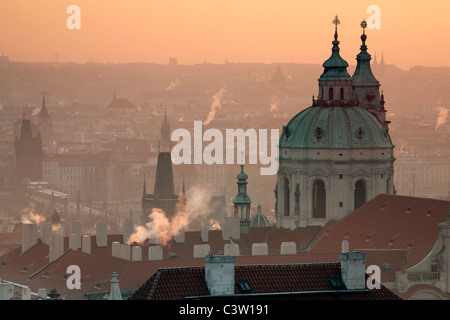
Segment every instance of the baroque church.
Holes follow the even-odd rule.
[[[338,36],[339,18],[334,18],[335,30],[331,56],[323,64],[324,69],[318,80],[318,98],[313,97],[312,105],[295,115],[282,130],[279,142],[279,167],[275,192],[276,200],[275,209],[277,226],[290,229],[315,225],[323,226],[329,219],[340,220],[379,194],[395,194],[393,180],[394,146],[390,138],[384,98],[380,85],[371,70],[371,55],[367,52],[365,28],[368,26],[364,20],[361,24],[362,29],[360,53],[356,56],[357,63],[353,76],[347,72],[348,63],[341,57]]]

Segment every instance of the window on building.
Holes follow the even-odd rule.
[[[329,100],[334,100],[334,97],[333,88],[329,88]]]
[[[354,208],[355,210],[365,204],[366,200],[366,191],[365,184],[363,180],[359,180],[355,183],[354,200]]]
[[[284,182],[284,214],[285,216],[289,216],[290,214],[290,195],[289,180],[286,178]]]
[[[344,100],[344,90],[341,86],[340,91],[340,100]]]
[[[313,207],[313,218],[325,218],[326,216],[326,196],[325,183],[321,180],[317,180],[314,182],[313,189],[312,197]]]

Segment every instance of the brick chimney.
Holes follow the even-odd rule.
[[[209,291],[211,295],[231,295],[235,293],[235,266],[236,258],[233,256],[217,256],[207,255],[204,260],[205,262],[205,281]]]

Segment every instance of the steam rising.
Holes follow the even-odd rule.
[[[215,116],[216,110],[221,108],[222,106],[220,99],[221,99],[226,89],[227,88],[223,87],[214,95],[213,96],[213,101],[210,108],[210,112],[208,114],[207,118],[204,122],[203,125],[208,125],[213,120]]]
[[[446,120],[448,115],[448,111],[446,108],[442,107],[438,107],[438,117],[436,122],[435,129],[436,130],[444,124],[446,123]]]
[[[22,210],[23,214],[21,216],[21,223],[26,224],[39,224],[46,221],[45,217],[35,212],[35,205],[31,202],[30,205]]]
[[[186,204],[184,204],[184,200],[182,195],[179,197],[181,198],[176,207],[176,212],[172,217],[168,217],[164,211],[155,207],[149,215],[150,221],[143,225],[137,227],[135,232],[130,237],[126,243],[130,244],[134,242],[142,244],[149,238],[157,238],[161,245],[165,245],[182,231],[189,227],[194,222],[200,218],[208,215],[208,206],[210,201],[211,195],[208,189],[196,187],[191,187],[187,193],[186,198]]]

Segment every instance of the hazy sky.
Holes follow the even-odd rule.
[[[207,62],[222,63],[227,59],[233,62],[264,62],[322,63],[329,57],[334,30],[333,19],[337,13],[341,22],[338,29],[342,57],[353,65],[360,46],[361,21],[372,16],[366,11],[370,4],[380,7],[380,29],[367,30],[369,51],[372,55],[376,52],[379,61],[383,51],[386,64],[394,64],[404,69],[417,65],[434,66],[450,66],[449,60],[450,0],[415,1],[395,0],[319,0],[314,1],[294,0],[67,0],[0,0],[0,53],[9,56],[12,61],[55,61],[55,52],[61,62],[73,61],[82,63],[92,60],[98,62],[153,62],[166,64],[171,56],[178,57],[178,64],[191,64]],[[81,11],[81,30],[70,30],[65,24],[70,15],[66,11],[69,5],[78,5]]]

